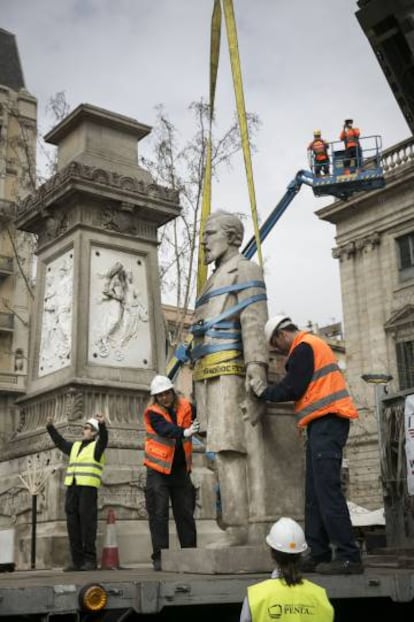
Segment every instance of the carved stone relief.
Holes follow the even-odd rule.
[[[151,342],[145,260],[136,255],[95,246],[91,250],[90,276],[89,326],[88,357],[89,362],[109,366],[144,368],[152,368]]]
[[[73,249],[53,261],[46,267],[45,286],[43,303],[38,375],[43,376],[68,366],[71,362],[72,316],[73,281]]]

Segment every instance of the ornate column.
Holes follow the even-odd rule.
[[[150,128],[132,119],[83,103],[47,135],[46,140],[58,147],[58,172],[19,206],[17,227],[38,235],[38,263],[36,281],[36,297],[32,319],[27,393],[20,401],[20,422],[3,458],[9,460],[7,476],[16,482],[24,455],[47,451],[57,471],[51,478],[40,503],[38,557],[38,566],[63,563],[66,559],[67,544],[64,519],[63,478],[66,462],[52,445],[45,429],[47,415],[54,414],[56,427],[68,438],[79,437],[84,418],[100,411],[107,416],[110,424],[110,441],[104,487],[100,492],[100,508],[115,506],[118,520],[118,538],[127,558],[123,563],[149,557],[149,540],[140,518],[146,517],[143,505],[142,427],[138,422],[153,374],[164,368],[165,346],[157,254],[157,228],[179,215],[178,193],[154,184],[150,174],[138,166],[137,142],[149,134]],[[19,547],[23,551],[19,566],[26,564],[30,549],[28,515],[23,492],[17,506]]]

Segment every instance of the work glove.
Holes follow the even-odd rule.
[[[262,379],[257,377],[254,377],[249,380],[249,386],[253,393],[258,397],[260,397],[263,393],[267,387],[267,385]]]
[[[191,425],[188,428],[184,429],[183,434],[185,438],[188,438],[199,431],[200,425],[200,424],[196,418]]]

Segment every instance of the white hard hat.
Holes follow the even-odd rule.
[[[265,337],[268,344],[271,345],[271,339],[274,332],[278,329],[282,329],[288,325],[292,324],[292,320],[288,316],[280,314],[273,317],[268,320],[265,326]]]
[[[153,396],[168,390],[174,389],[174,386],[171,380],[167,376],[157,375],[152,379],[150,387],[150,394]]]
[[[293,554],[302,553],[308,549],[303,530],[297,522],[290,518],[282,517],[276,522],[272,526],[269,533],[266,538],[266,543],[273,549],[286,553]]]
[[[90,417],[86,422],[86,424],[89,424],[94,430],[98,432],[99,430],[99,424],[97,419],[93,417]]]

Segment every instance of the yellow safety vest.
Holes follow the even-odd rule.
[[[101,484],[103,468],[105,463],[105,458],[103,454],[99,462],[95,460],[94,453],[96,445],[96,441],[91,442],[87,445],[78,454],[81,441],[77,441],[73,443],[70,455],[69,462],[64,482],[64,485],[69,486],[73,484],[76,477],[76,484],[80,486],[89,486],[98,488]]]
[[[325,589],[305,579],[299,584],[288,586],[282,578],[275,579],[269,579],[249,587],[247,591],[250,610],[253,622],[271,622],[279,619],[285,622],[306,622],[334,622],[334,610],[327,596]]]

